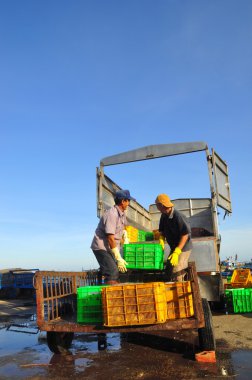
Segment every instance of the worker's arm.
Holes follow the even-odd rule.
[[[187,235],[182,235],[178,245],[176,246],[181,249],[182,252],[182,248],[183,249],[185,245],[188,240],[189,236],[189,234],[185,234]]]
[[[186,243],[188,239],[189,235],[190,234],[185,234],[187,235],[182,235],[178,245],[177,246],[174,250],[169,256],[168,258],[173,266],[174,266],[178,265],[179,257],[180,253],[181,255],[182,250]]]
[[[115,248],[117,246],[115,240],[115,235],[111,234],[110,234],[108,235],[107,236],[107,237],[110,249]]]
[[[125,272],[127,271],[126,267],[127,263],[121,256],[120,252],[116,244],[114,235],[110,234],[111,235],[107,235],[107,237],[111,251],[115,258],[117,262],[118,268],[120,272]]]

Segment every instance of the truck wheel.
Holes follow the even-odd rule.
[[[199,343],[200,349],[203,351],[215,351],[216,347],[212,317],[212,316],[209,304],[207,300],[208,299],[203,298],[202,300],[202,304],[205,322],[205,327],[201,328],[198,329]]]
[[[48,331],[47,334],[47,344],[49,348],[53,353],[58,354],[63,354],[67,352],[71,345],[73,340],[74,334],[73,332],[60,332]]]

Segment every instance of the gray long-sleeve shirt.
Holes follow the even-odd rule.
[[[111,234],[115,236],[115,240],[118,248],[120,248],[120,241],[122,237],[124,228],[126,224],[126,217],[125,213],[121,211],[119,207],[116,205],[105,211],[104,215],[101,218],[95,231],[95,234],[91,246],[91,250],[109,250],[110,248],[108,242],[107,235]]]

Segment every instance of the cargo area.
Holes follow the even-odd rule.
[[[144,273],[142,278],[138,275],[138,283],[127,282],[130,272],[119,285],[109,286],[98,285],[99,272],[48,272],[38,271],[35,275],[35,280],[37,311],[37,323],[39,328],[44,331],[85,332],[104,332],[108,333],[112,331],[146,331],[186,329],[191,328],[195,329],[203,327],[205,323],[204,318],[200,293],[194,264],[190,263],[188,271],[188,281],[181,283],[168,283],[159,280],[165,275],[161,273]],[[104,322],[100,319],[103,312]],[[144,278],[146,282],[141,282]]]

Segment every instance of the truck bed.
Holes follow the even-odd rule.
[[[205,325],[201,299],[198,282],[197,274],[194,263],[189,263],[188,274],[188,279],[191,283],[194,312],[194,317],[169,320],[167,322],[149,325],[143,325],[116,327],[106,327],[101,324],[96,325],[77,323],[77,288],[81,286],[98,285],[98,271],[82,272],[65,272],[43,271],[37,271],[34,278],[34,286],[36,290],[37,314],[37,325],[41,331],[69,332],[98,333],[123,332],[134,332],[174,330],[201,328]],[[160,279],[165,278],[165,273],[160,271],[157,273],[146,273],[146,271],[139,273],[128,273],[122,282],[138,278],[138,282],[147,282],[160,281]]]

